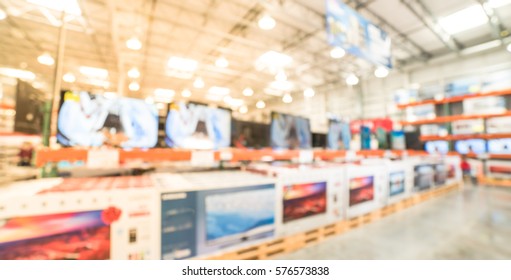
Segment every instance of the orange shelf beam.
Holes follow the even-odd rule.
[[[400,109],[404,109],[408,107],[412,107],[417,106],[429,104],[443,104],[464,101],[462,100],[473,98],[485,97],[490,96],[494,96],[511,95],[511,89],[505,89],[507,90],[494,91],[483,93],[470,94],[466,95],[452,97],[441,99],[443,100],[428,100],[413,102],[406,104],[402,104],[396,106]]]
[[[500,117],[511,116],[511,111],[508,111],[504,113],[492,114],[469,115],[458,115],[438,117],[433,119],[420,120],[416,121],[401,121],[402,126],[403,125],[418,125],[425,124],[444,123],[456,121],[460,120],[477,119],[484,119],[496,117]]]
[[[445,140],[446,141],[460,140],[473,139],[487,139],[485,140],[492,139],[511,138],[511,134],[472,134],[468,135],[458,135],[436,136],[420,136],[420,140],[424,142],[427,141]]]

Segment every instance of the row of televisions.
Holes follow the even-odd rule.
[[[311,132],[309,119],[301,117],[273,112],[270,125],[246,122],[232,121],[231,110],[223,108],[214,108],[204,104],[179,102],[171,103],[164,123],[160,123],[158,111],[154,104],[149,104],[142,100],[129,98],[113,98],[103,95],[96,95],[85,92],[62,91],[57,125],[58,129],[57,140],[62,146],[79,146],[92,147],[105,145],[124,148],[140,148],[165,147],[195,149],[215,149],[233,146],[256,147],[267,147],[287,149],[302,148],[311,148],[313,144],[313,136]],[[346,141],[341,134],[350,128],[347,123],[332,120],[328,137],[320,135],[321,140],[330,142],[329,146],[334,148],[338,147],[340,142]],[[160,130],[164,130],[164,137],[160,136]]]
[[[459,140],[454,143],[454,150],[461,154],[482,154],[486,153],[497,154],[506,154],[511,153],[511,138],[505,138],[503,139],[492,139],[487,141],[482,139],[475,139]],[[440,141],[430,141],[425,143],[425,150],[430,153],[435,153],[446,154],[450,150],[448,141],[438,140]]]

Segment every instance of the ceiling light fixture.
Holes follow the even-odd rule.
[[[72,83],[76,81],[76,78],[74,74],[71,73],[67,73],[63,75],[63,80],[68,83]]]
[[[138,82],[134,81],[132,81],[129,85],[129,87],[128,85],[129,90],[134,91],[138,91],[140,88],[140,86]]]
[[[7,16],[6,12],[4,10],[0,9],[0,20],[4,20]]]
[[[229,88],[214,86],[210,88],[209,88],[208,92],[209,94],[222,96],[229,95],[230,91],[230,89]]]
[[[140,73],[138,69],[135,67],[131,68],[128,72],[128,77],[132,78],[133,79],[139,78],[140,77]]]
[[[485,12],[483,8],[480,4],[476,4],[463,9],[453,13],[447,16],[439,18],[438,22],[439,26],[443,28],[446,32],[452,35],[458,33],[480,26],[488,22],[488,17]]]
[[[4,75],[9,77],[18,78],[24,80],[34,80],[36,76],[34,73],[29,71],[25,70],[10,68],[0,68],[0,75]]]
[[[155,101],[160,102],[166,103],[170,103],[173,99],[175,95],[175,91],[171,89],[156,88],[153,93]]]
[[[287,76],[283,70],[282,70],[280,71],[279,71],[275,77],[276,80],[279,81],[285,81],[287,80]]]
[[[276,23],[275,19],[270,16],[269,14],[265,14],[259,19],[258,24],[259,27],[264,30],[269,30],[273,29],[276,25]]]
[[[201,80],[203,79],[199,77],[197,78],[196,78],[193,84],[194,87],[197,88],[204,88],[205,85],[203,80]]]
[[[293,99],[291,95],[287,93],[287,94],[284,95],[282,99],[283,102],[286,103],[290,103],[294,100]]]
[[[192,94],[190,90],[186,89],[184,89],[183,91],[182,89],[181,95],[182,97],[187,98],[191,97]]]
[[[242,93],[245,96],[249,97],[253,95],[254,93],[254,91],[249,87],[248,87],[244,89]]]
[[[282,69],[288,66],[292,63],[293,59],[289,56],[275,51],[269,51],[259,56],[255,63],[255,68],[259,71],[266,69]]]
[[[389,71],[386,67],[382,66],[378,66],[374,72],[374,75],[378,78],[384,78],[388,76],[389,72]]]
[[[126,47],[132,50],[140,50],[142,47],[142,43],[136,36],[132,37],[126,41]]]
[[[305,89],[303,93],[304,95],[304,97],[309,98],[313,97],[315,96],[315,92],[312,88],[309,88]]]
[[[358,77],[353,74],[350,74],[346,79],[346,83],[351,86],[357,85],[359,82],[359,81]]]
[[[90,77],[95,78],[104,79],[108,78],[108,70],[100,68],[90,67],[86,66],[83,66],[79,67],[79,72],[84,75]]]
[[[80,16],[81,14],[81,10],[77,0],[27,0],[27,2],[43,7],[49,9],[61,12],[63,12],[63,11],[68,14],[76,16]]]
[[[266,105],[264,101],[260,100],[256,103],[256,107],[259,109],[262,109],[266,107]]]
[[[330,51],[330,55],[332,58],[339,59],[345,56],[346,55],[346,51],[343,48],[339,47],[335,47]]]
[[[224,57],[222,57],[218,58],[215,62],[215,65],[218,67],[222,68],[226,68],[230,65],[229,64],[228,60]]]
[[[43,53],[42,55],[38,56],[37,61],[41,64],[49,66],[53,65],[55,62],[52,56],[47,53]]]
[[[151,97],[147,97],[146,99],[145,97],[145,102],[149,104],[153,104],[154,103],[154,99]]]
[[[239,112],[242,114],[244,114],[248,113],[248,107],[246,106],[242,106],[239,108]]]
[[[192,78],[193,74],[196,70],[198,66],[198,61],[192,59],[180,57],[173,56],[168,59],[167,65],[167,74],[171,76],[183,79],[188,79]]]

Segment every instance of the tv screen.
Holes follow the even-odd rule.
[[[327,148],[333,150],[349,150],[350,146],[351,136],[350,123],[337,120],[329,120],[329,127],[327,137]]]
[[[258,123],[242,121],[233,119],[232,122],[232,146],[239,148],[262,148],[270,146],[269,139],[270,130],[270,126],[267,124]]]
[[[349,204],[350,207],[358,204],[374,200],[374,176],[368,176],[355,178],[350,179],[349,188],[350,191]]]
[[[399,171],[397,172],[391,172],[389,175],[389,195],[392,196],[404,193],[405,189],[405,172],[403,171]]]
[[[309,120],[305,118],[290,115],[272,112],[271,129],[270,137],[271,139],[271,147],[279,149],[295,149],[302,148],[306,149],[312,147],[310,124]]]
[[[271,188],[265,188],[249,190],[242,190],[233,192],[210,194],[205,196],[206,240],[208,245],[221,244],[233,241],[242,241],[249,236],[273,230],[274,226],[275,198],[275,191],[273,187]]]
[[[43,122],[43,116],[45,100],[45,95],[43,92],[36,89],[26,82],[18,80],[16,91],[16,104],[14,122],[14,131],[29,134],[39,134],[42,132]],[[0,87],[0,100],[2,93]]]
[[[101,95],[93,95],[84,91],[80,92],[65,91],[62,94],[61,104],[58,115],[58,130],[57,139],[59,143],[65,146],[97,146],[108,145],[125,148],[150,148],[156,145],[158,137],[158,116],[156,107],[147,103],[142,100],[127,98],[111,98]]]
[[[488,152],[492,154],[507,154],[511,153],[511,138],[506,138],[502,139],[494,139],[488,140]]]
[[[179,102],[171,104],[167,118],[165,127],[166,137],[165,141],[169,147],[177,148],[198,149],[215,149],[229,147],[231,142],[231,111],[226,109],[218,108],[212,108],[205,105],[192,103]]]
[[[448,175],[449,171],[447,165],[443,164],[435,164],[434,167],[435,169],[434,182],[436,186],[445,184],[449,174]]]
[[[428,153],[432,154],[436,154],[438,153],[443,154],[447,154],[449,151],[449,143],[448,141],[444,141],[441,140],[437,141],[429,141],[425,143],[425,149]]]
[[[404,131],[392,131],[391,134],[391,148],[394,150],[402,150],[406,149],[406,139]]]
[[[42,260],[104,260],[110,258],[110,225],[105,219],[102,210],[97,211],[75,212],[33,216],[17,217],[4,219],[0,225],[0,259],[5,260],[37,259]]]
[[[455,149],[458,153],[462,154],[473,153],[477,154],[481,154],[486,152],[486,141],[482,139],[471,139],[467,140],[460,140],[455,142]]]
[[[428,189],[433,185],[435,172],[433,165],[429,164],[424,164],[422,165],[418,165],[414,167],[414,187],[419,190],[423,190]]]
[[[321,214],[326,212],[327,202],[326,198],[327,196],[327,182],[319,182],[317,183],[294,184],[283,187],[283,222],[285,223],[311,216]]]

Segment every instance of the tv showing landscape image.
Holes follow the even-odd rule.
[[[258,189],[245,190],[207,195],[205,199],[206,235],[206,240],[209,245],[221,243],[226,243],[237,240],[243,241],[255,235],[260,235],[266,232],[271,232],[274,230],[275,212],[275,190],[272,184],[271,187],[263,186]]]
[[[404,192],[405,190],[405,173],[404,171],[401,171],[397,172],[391,172],[389,175],[389,195],[392,196],[400,194]]]
[[[318,182],[316,183],[292,184],[283,187],[283,222],[285,223],[320,214],[325,213],[327,208],[327,182]]]
[[[374,200],[374,176],[367,176],[365,177],[350,178],[349,189],[350,190],[349,205],[350,207],[358,204]]]
[[[104,260],[110,258],[110,227],[105,220],[105,215],[103,210],[93,211],[55,214],[35,216],[17,217],[4,219],[0,219],[0,259],[5,260],[28,260],[32,259],[43,260]]]

